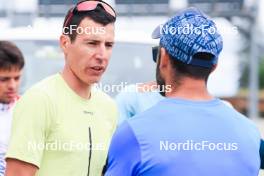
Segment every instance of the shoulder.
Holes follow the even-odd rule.
[[[42,80],[34,85],[25,92],[19,99],[16,104],[16,106],[20,104],[26,104],[30,105],[29,107],[35,106],[40,104],[44,104],[48,106],[50,106],[52,101],[52,98],[50,97],[54,97],[56,93],[55,90],[56,89],[55,85],[57,81],[57,75],[53,75]]]
[[[30,91],[35,92],[33,91],[38,92],[40,92],[48,94],[48,93],[56,91],[55,89],[61,84],[59,83],[61,78],[60,78],[59,74],[54,74],[56,75],[52,75],[46,78],[45,78],[34,85],[29,89]]]
[[[239,112],[235,112],[237,113],[237,120],[239,120],[242,127],[247,128],[249,133],[250,131],[252,134],[256,134],[255,135],[260,137],[260,133],[258,128],[254,122],[250,119],[242,114],[239,113]]]
[[[218,112],[221,112],[221,114],[230,125],[231,123],[233,127],[242,131],[247,131],[247,134],[251,136],[253,135],[254,136],[260,138],[260,133],[258,128],[252,119],[250,119],[236,110],[225,103],[226,102],[221,101],[222,105]]]
[[[120,110],[125,110],[125,109],[134,113],[134,106],[137,104],[138,98],[137,86],[135,85],[128,85],[115,97],[115,100]]]

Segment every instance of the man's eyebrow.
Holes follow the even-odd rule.
[[[97,43],[103,42],[101,40],[93,39],[84,39],[85,42],[99,42]],[[112,41],[105,41],[105,43],[109,43],[114,44],[116,42]]]
[[[104,43],[113,44],[116,42],[112,41],[107,41]]]
[[[11,76],[0,76],[0,78],[10,78],[17,77],[21,77],[21,75],[13,75]]]
[[[88,42],[86,41],[93,42],[102,42],[100,40],[94,39],[84,39],[84,41],[85,41]]]

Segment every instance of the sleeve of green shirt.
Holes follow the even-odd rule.
[[[12,158],[16,159],[36,165],[38,168],[40,165],[44,148],[46,136],[48,135],[50,121],[49,120],[50,115],[51,111],[51,105],[47,95],[44,94],[44,92],[34,90],[30,90],[19,100],[15,108],[13,118],[12,126],[11,137],[6,158]]]

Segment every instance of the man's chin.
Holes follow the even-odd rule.
[[[9,104],[15,101],[15,98],[6,98],[4,99],[0,99],[0,103],[5,104]]]
[[[101,79],[101,76],[100,78],[92,79],[90,79],[84,82],[88,85],[91,85],[99,83]]]

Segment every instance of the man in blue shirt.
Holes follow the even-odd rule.
[[[172,89],[170,92],[161,92],[167,98],[161,101],[148,110],[125,122],[118,128],[112,140],[109,152],[106,176],[173,176],[177,175],[182,176],[257,176],[259,171],[260,163],[260,136],[259,132],[254,124],[244,116],[233,109],[227,106],[220,100],[210,95],[206,86],[207,80],[210,74],[216,67],[219,55],[223,46],[222,38],[216,28],[215,23],[200,11],[194,8],[190,8],[180,12],[166,22],[164,26],[159,26],[153,33],[153,38],[160,38],[160,45],[158,50],[156,78],[158,85],[171,85]]]

